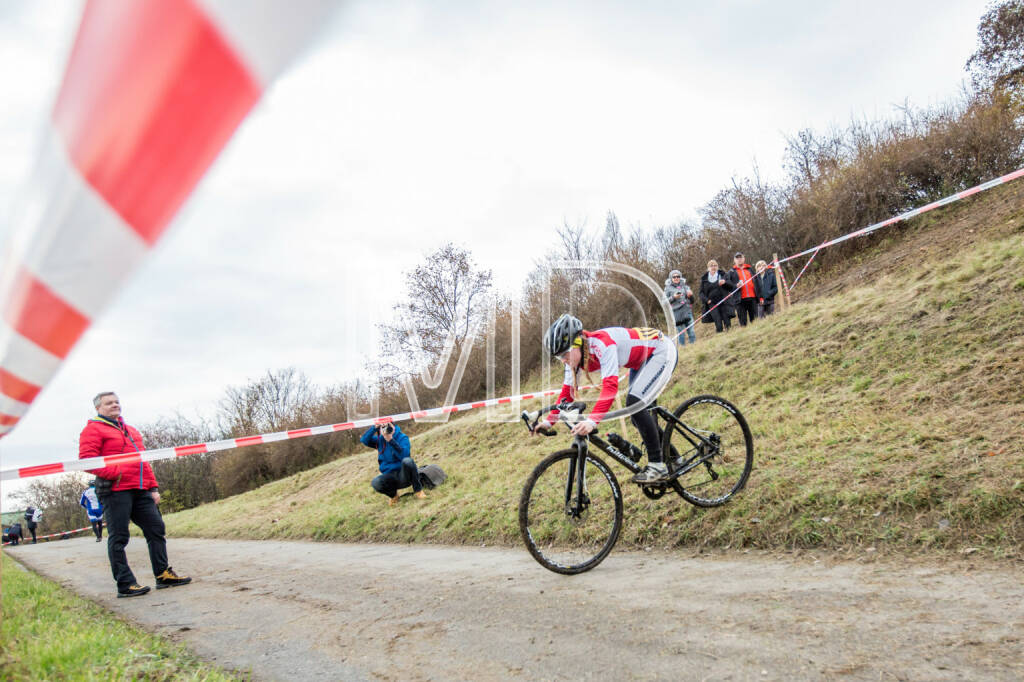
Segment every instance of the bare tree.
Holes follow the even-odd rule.
[[[977,31],[978,37],[978,48],[965,64],[965,69],[971,74],[973,86],[980,90],[994,90],[1017,91],[1024,85],[1024,0],[1009,0],[990,7],[980,20]]]
[[[281,430],[302,422],[307,419],[317,401],[317,390],[304,374],[292,367],[273,371],[268,370],[264,376],[241,387],[229,387],[219,405],[219,415],[227,435],[234,437]]]
[[[218,499],[217,488],[213,470],[213,454],[197,454],[186,457],[152,462],[152,468],[161,488],[161,507],[166,513],[190,508]],[[207,442],[221,439],[225,435],[210,422],[202,418],[193,422],[177,412],[173,417],[161,419],[155,423],[140,426],[140,430],[144,435],[147,448],[152,449]]]
[[[492,285],[492,271],[477,268],[469,251],[458,247],[451,243],[447,243],[426,257],[425,262],[403,275],[404,299],[394,307],[397,322],[380,325],[386,359],[384,369],[399,373],[413,373],[430,365],[441,356],[450,338],[454,338],[456,351],[460,350],[473,328],[481,329],[487,315],[487,297]]]
[[[752,177],[739,180],[733,178],[731,187],[721,191],[700,210],[705,230],[712,234],[717,233],[727,237],[725,244],[728,252],[739,250],[768,255],[773,250],[787,250],[793,246],[786,241],[785,220],[790,199],[785,190],[762,179],[758,168],[755,163]]]

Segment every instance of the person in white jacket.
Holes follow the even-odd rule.
[[[33,544],[37,544],[37,538],[36,529],[42,518],[42,510],[30,505],[26,510],[24,516],[27,528],[31,534]]]
[[[103,516],[103,507],[97,496],[95,489],[95,483],[90,483],[90,486],[82,494],[79,503],[86,511],[89,520],[96,537],[96,542],[102,542]]]

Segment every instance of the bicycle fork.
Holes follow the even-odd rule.
[[[588,448],[588,442],[586,438],[577,436],[574,443],[578,456],[569,460],[569,466],[565,489],[565,512],[568,517],[575,519],[579,519],[589,506],[590,501],[586,486],[585,471],[585,465]]]

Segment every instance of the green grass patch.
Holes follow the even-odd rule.
[[[87,680],[210,681],[248,679],[228,674],[200,661],[181,646],[123,622],[96,604],[73,595],[56,584],[22,568],[6,555],[2,555],[2,623],[0,627],[0,678],[13,681],[58,680]]]

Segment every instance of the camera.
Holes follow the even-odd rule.
[[[385,434],[389,435],[394,432],[394,425],[390,423],[382,424],[377,426],[378,430],[381,434]]]

